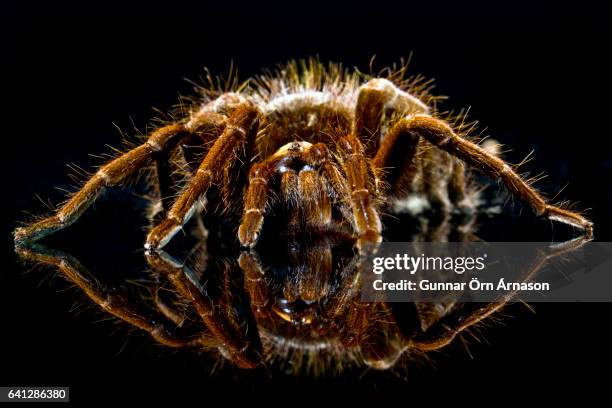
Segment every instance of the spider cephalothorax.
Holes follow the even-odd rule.
[[[290,63],[273,75],[261,77],[226,93],[204,88],[202,99],[190,109],[189,114],[151,133],[146,142],[103,166],[52,216],[15,231],[16,242],[33,241],[75,222],[106,187],[117,185],[155,160],[157,167],[157,177],[164,214],[148,234],[145,246],[152,250],[164,247],[193,215],[216,207],[243,213],[237,233],[240,244],[249,248],[256,244],[266,216],[276,208],[289,212],[289,222],[324,228],[335,226],[352,229],[360,252],[374,247],[381,241],[383,232],[379,212],[402,207],[415,212],[427,206],[444,213],[474,206],[474,194],[466,187],[464,163],[503,183],[510,192],[531,206],[538,215],[577,227],[592,235],[592,223],[577,213],[549,204],[502,159],[471,141],[436,113],[434,103],[436,98],[430,95],[423,81],[403,79],[404,69],[390,71],[386,78],[369,78],[332,64],[327,69],[315,60],[302,63]],[[180,144],[190,169],[189,176],[174,200],[167,162],[176,159],[174,152]],[[196,163],[190,146],[204,147],[204,155]]]

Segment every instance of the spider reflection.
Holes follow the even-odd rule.
[[[353,250],[353,236],[336,231],[323,234],[284,236],[273,245],[263,246],[261,252],[235,250],[217,254],[218,248],[209,249],[206,239],[198,240],[181,261],[163,251],[145,254],[150,270],[145,281],[148,297],[135,296],[122,285],[112,285],[93,275],[73,256],[38,245],[17,248],[18,256],[27,261],[54,266],[64,277],[80,288],[87,297],[106,312],[139,329],[148,332],[155,341],[172,348],[189,348],[217,353],[240,368],[254,368],[261,365],[282,367],[298,372],[306,371],[320,373],[329,368],[339,369],[354,365],[383,370],[391,368],[404,356],[410,357],[444,347],[455,338],[500,309],[510,300],[512,293],[494,303],[409,303],[361,302],[360,269],[364,260]],[[528,280],[552,257],[581,245],[579,241],[540,256],[523,275]]]

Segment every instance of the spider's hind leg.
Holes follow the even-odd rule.
[[[413,193],[412,212],[420,212],[425,206],[438,213],[446,215],[453,210],[459,210],[473,205],[466,187],[465,169],[462,163],[445,152],[430,148],[423,148],[423,142],[418,135],[409,132],[405,124],[401,121],[391,128],[383,138],[373,161],[373,166],[389,197],[396,200],[408,200]],[[422,204],[418,205],[416,195],[423,195]]]
[[[539,193],[535,190],[513,170],[511,166],[485,149],[457,135],[446,122],[427,115],[420,114],[406,117],[400,121],[401,126],[405,126],[408,132],[426,140],[434,146],[443,150],[481,171],[487,176],[501,181],[508,190],[522,201],[529,204],[537,215],[556,221],[576,227],[584,231],[587,237],[593,237],[593,224],[588,220],[578,213],[555,206],[547,203]]]

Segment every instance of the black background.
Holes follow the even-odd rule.
[[[610,319],[608,304],[539,304],[533,314],[520,308],[485,332],[486,342],[470,344],[469,353],[460,345],[432,355],[432,362],[410,370],[406,375],[352,372],[343,377],[315,380],[224,370],[212,377],[208,366],[193,355],[163,351],[138,336],[127,339],[109,323],[91,324],[101,316],[86,312],[76,316],[70,310],[76,295],[56,293],[63,285],[40,280],[47,275],[15,264],[9,233],[26,210],[42,211],[34,192],[57,203],[63,195],[52,187],[69,183],[64,163],[74,162],[87,167],[97,162],[86,154],[105,151],[105,144],[118,145],[120,137],[112,123],[124,130],[143,129],[154,113],[150,107],[167,109],[192,87],[181,78],[197,79],[205,65],[214,73],[225,73],[233,60],[244,78],[289,59],[313,55],[366,69],[373,54],[378,68],[414,53],[411,70],[436,79],[438,93],[449,95],[448,109],[471,106],[472,115],[488,127],[490,134],[513,149],[505,157],[517,163],[532,149],[536,157],[525,169],[550,175],[537,186],[553,195],[568,182],[560,197],[579,202],[595,222],[597,240],[610,241],[612,163],[609,124],[610,64],[606,57],[610,47],[610,20],[606,11],[583,2],[573,7],[548,4],[449,5],[404,2],[396,5],[381,2],[342,4],[303,2],[292,5],[242,5],[226,2],[212,6],[184,7],[141,6],[89,9],[27,4],[3,6],[7,44],[3,96],[9,107],[5,112],[2,146],[6,175],[4,192],[7,264],[2,266],[0,350],[0,385],[70,385],[73,401],[116,400],[119,395],[134,400],[180,399],[205,404],[213,397],[255,397],[286,405],[295,401],[355,398],[374,395],[412,402],[413,398],[478,400],[486,391],[499,390],[497,398],[523,400],[521,393],[531,391],[544,398],[564,398],[568,395],[604,396],[610,357],[607,325]],[[556,226],[535,222],[512,232],[497,231],[500,240],[551,239]]]

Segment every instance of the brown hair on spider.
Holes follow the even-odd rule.
[[[148,233],[145,248],[155,250],[165,246],[190,218],[215,208],[242,214],[236,233],[240,244],[248,248],[256,245],[265,219],[275,205],[288,210],[290,225],[306,225],[313,228],[348,228],[354,236],[358,250],[363,253],[376,248],[384,233],[379,213],[405,209],[417,216],[425,208],[430,207],[444,214],[474,209],[477,192],[466,183],[466,165],[502,183],[512,194],[531,207],[537,215],[579,228],[592,238],[593,224],[577,212],[547,203],[512,167],[491,151],[479,146],[437,112],[429,84],[420,77],[405,78],[405,66],[385,70],[379,77],[363,75],[336,64],[325,66],[315,59],[291,62],[276,71],[242,84],[230,82],[230,89],[211,87],[201,89],[200,96],[184,115],[152,132],[144,143],[104,165],[64,204],[52,215],[15,231],[16,244],[35,241],[76,221],[107,187],[119,185],[143,168],[156,163],[156,182],[163,208],[161,219]],[[180,160],[188,164],[189,176],[183,186],[173,186],[168,160]],[[205,149],[201,159],[192,152],[190,145]]]

